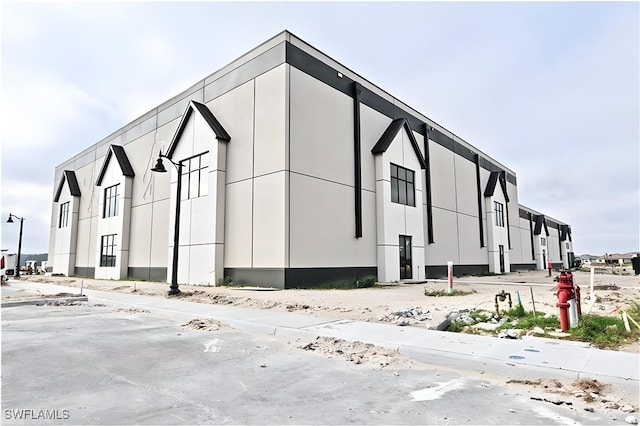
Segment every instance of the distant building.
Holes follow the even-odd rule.
[[[630,264],[632,259],[634,255],[638,254],[634,252],[624,253],[625,254],[617,253],[605,254],[601,259],[602,263],[617,265]]]
[[[284,31],[55,168],[49,259],[54,273],[99,278],[165,280],[171,275],[175,207],[180,202],[178,282],[214,285],[227,276],[237,283],[290,288],[375,276],[380,282],[445,276],[448,261],[453,261],[456,275],[546,268],[549,261],[555,266],[569,266],[573,260],[571,226],[518,203],[516,173],[409,106],[290,33]],[[181,199],[177,201],[177,171],[165,158],[168,174],[151,173],[159,152],[183,166]]]

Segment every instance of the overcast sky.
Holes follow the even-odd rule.
[[[352,3],[330,2],[313,3],[225,2],[172,3],[158,2],[120,3],[15,3],[3,1],[2,6],[2,248],[17,251],[18,225],[5,223],[9,212],[25,218],[22,253],[45,253],[48,247],[55,167],[286,28],[294,34],[451,131],[517,173],[519,203],[572,225],[575,254],[640,251],[640,86],[640,10],[638,2],[503,3],[462,2]]]

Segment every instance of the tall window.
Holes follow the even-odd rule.
[[[415,194],[414,175],[414,171],[392,164],[391,165],[391,202],[412,206],[415,206]]]
[[[208,167],[206,164],[206,153],[204,153],[182,161],[183,167],[182,200],[191,199],[207,195],[208,191]]]
[[[67,227],[68,226],[68,222],[69,212],[70,202],[65,202],[60,205],[59,220],[59,228]]]
[[[117,242],[117,234],[112,234],[110,235],[105,235],[101,237],[101,248],[100,267],[116,267],[116,262],[115,249]]]
[[[503,227],[504,227],[504,207],[502,203],[495,201],[494,202],[494,208],[496,219],[496,226]]]
[[[119,185],[118,184],[105,188],[104,193],[104,205],[103,216],[104,218],[116,216],[118,215],[118,189]]]

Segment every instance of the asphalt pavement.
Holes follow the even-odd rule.
[[[543,378],[572,379],[588,378],[615,385],[636,400],[640,394],[640,354],[634,353],[595,349],[584,343],[527,336],[521,339],[500,339],[493,337],[447,332],[386,324],[328,318],[269,310],[254,309],[223,305],[195,303],[175,298],[102,291],[84,289],[83,294],[93,303],[107,303],[146,310],[165,318],[186,321],[196,318],[210,318],[224,322],[237,329],[261,334],[297,338],[312,338],[324,336],[369,343],[396,350],[404,356],[433,365],[494,374],[513,379],[532,380]],[[32,293],[53,294],[63,292],[78,294],[79,288],[21,281],[10,281],[11,289]]]
[[[94,302],[83,302],[7,307],[2,309],[2,425],[134,425],[256,424],[331,425],[357,424],[376,425],[458,425],[462,424],[485,425],[507,424],[542,425],[622,425],[627,412],[580,400],[570,401],[567,395],[555,403],[552,395],[525,385],[505,384],[502,379],[416,363],[410,366],[404,360],[392,355],[389,366],[369,361],[357,363],[340,355],[330,357],[318,349],[307,349],[308,344],[316,339],[294,339],[233,329],[213,321],[214,328],[192,327],[165,315],[151,313],[146,308]],[[609,398],[608,389],[602,396]],[[348,345],[340,345],[346,352]]]

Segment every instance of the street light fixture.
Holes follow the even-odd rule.
[[[179,294],[180,292],[177,280],[178,260],[179,228],[180,218],[181,196],[182,172],[182,160],[177,163],[174,162],[160,151],[156,165],[150,171],[161,173],[165,173],[167,172],[162,159],[165,158],[176,167],[178,173],[177,186],[177,192],[175,216],[174,231],[173,261],[171,282],[169,292],[168,290],[168,295],[172,295]]]
[[[6,223],[14,223],[13,218],[20,219],[19,237],[17,257],[17,262],[15,274],[14,273],[15,278],[20,278],[20,268],[21,252],[23,225],[24,218],[19,217],[10,213]]]

